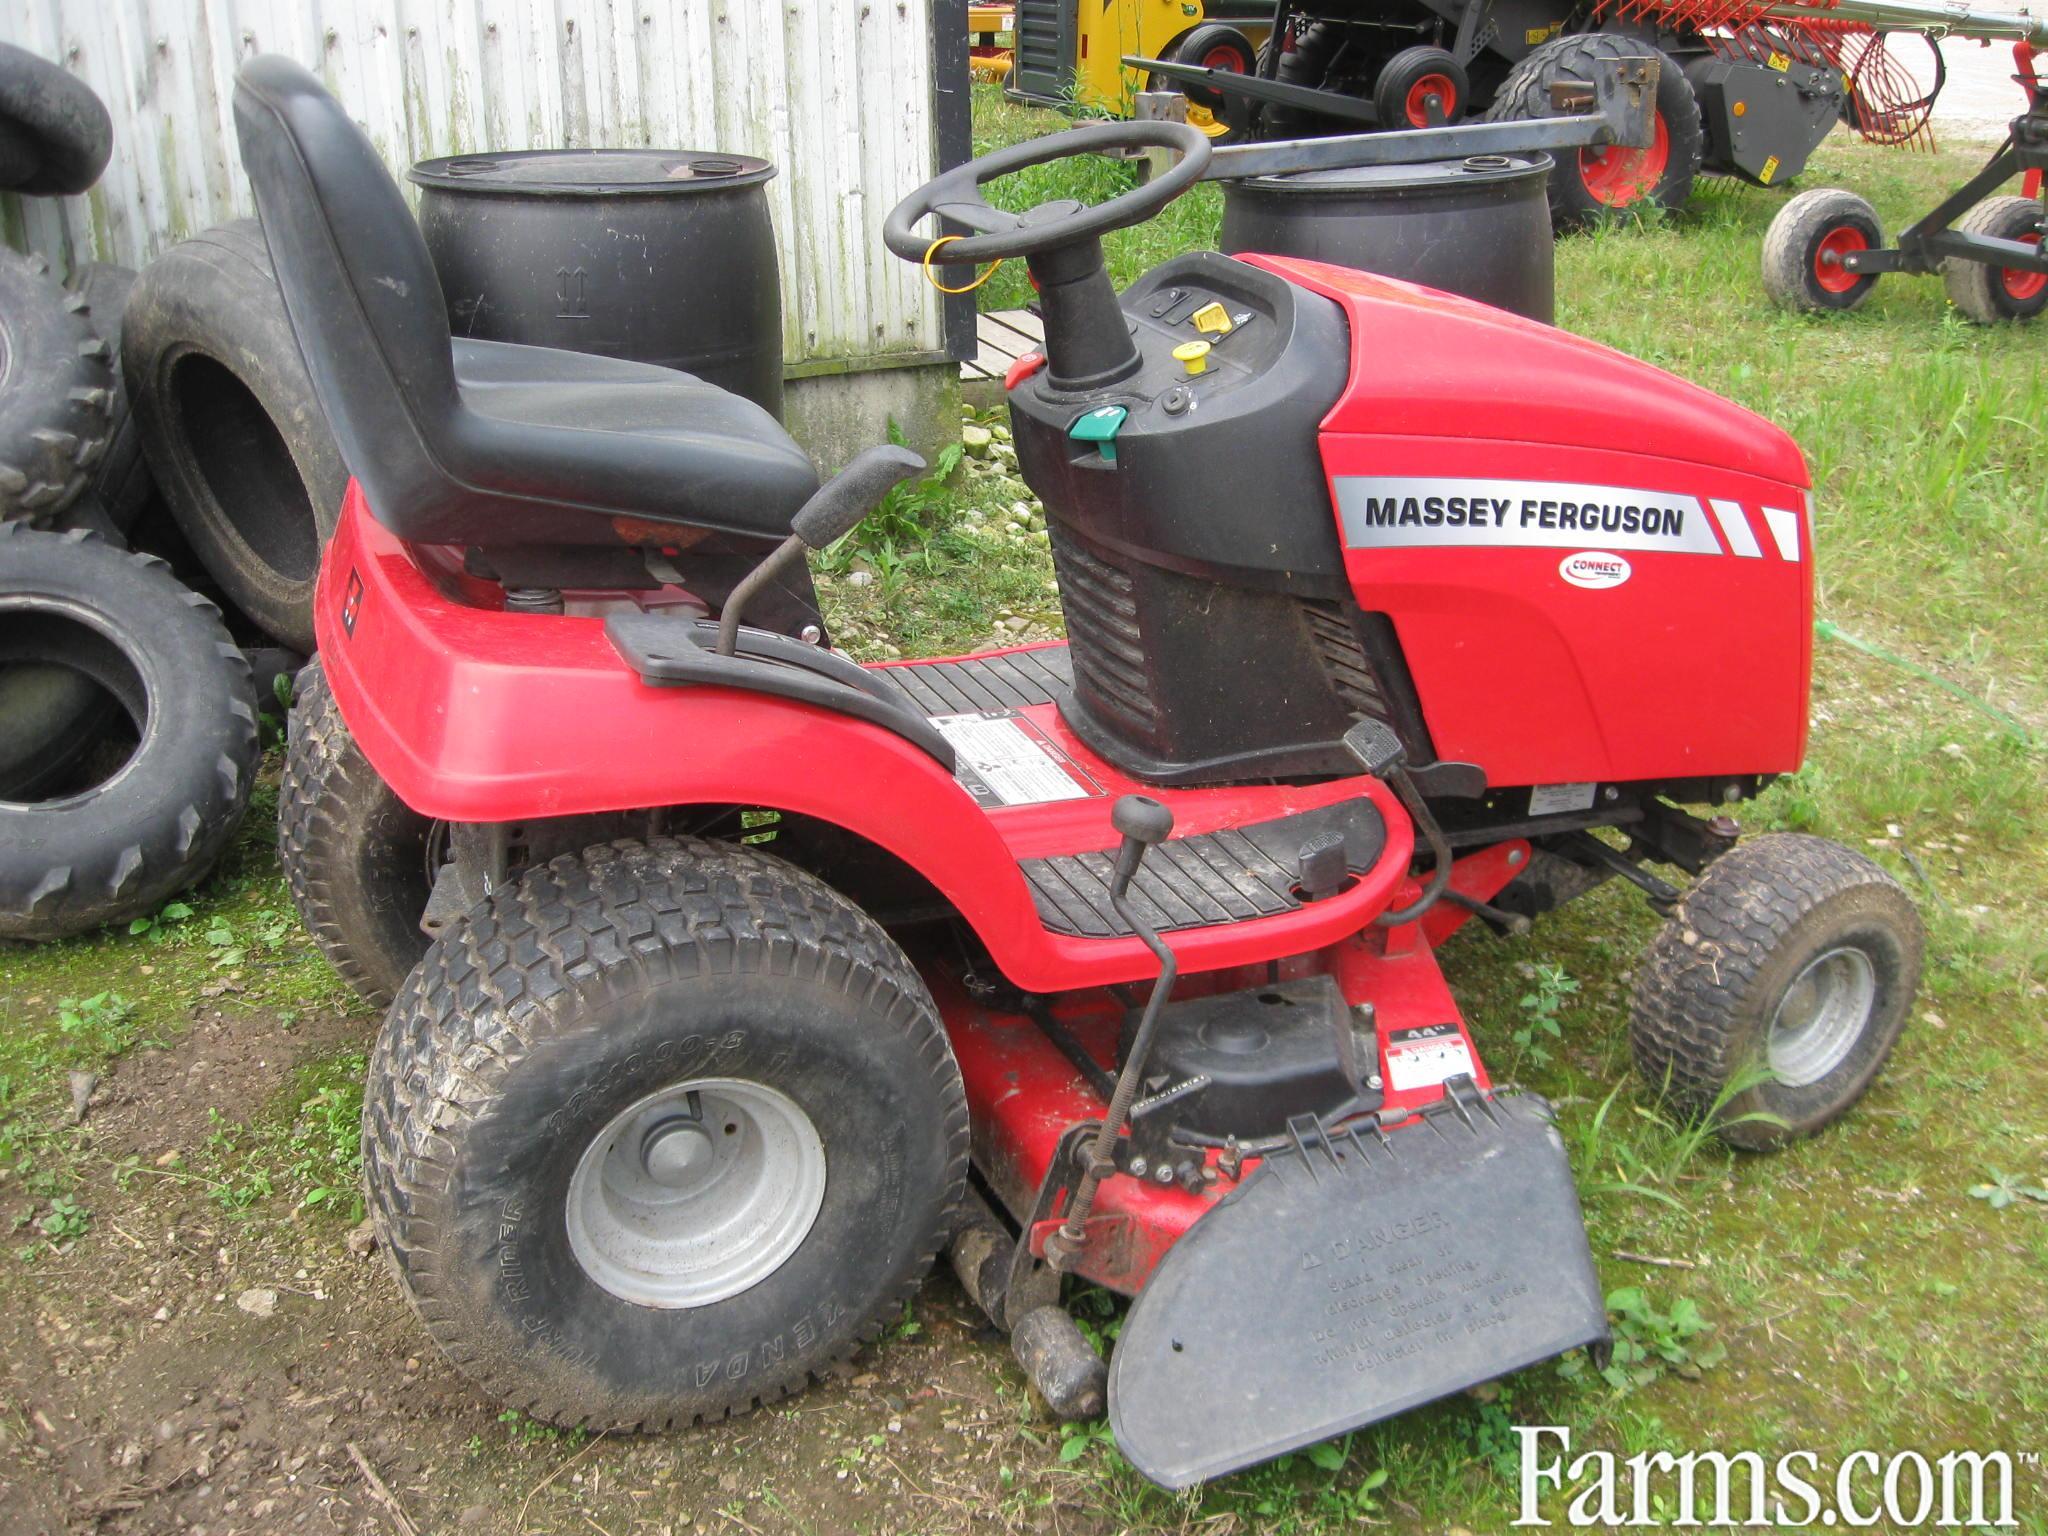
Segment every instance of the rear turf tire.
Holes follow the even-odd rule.
[[[1637,1071],[1678,1113],[1696,1122],[1713,1115],[1721,1139],[1744,1150],[1769,1151],[1821,1129],[1847,1111],[1867,1089],[1903,1030],[1919,981],[1925,937],[1917,910],[1897,881],[1865,856],[1823,838],[1778,833],[1745,842],[1716,861],[1684,896],[1637,966],[1629,1032]],[[1729,1093],[1761,1067],[1771,1074]],[[1843,1005],[1837,1014],[1826,1012],[1830,997]]]
[[[2048,306],[2048,276],[1949,256],[1944,259],[1942,270],[1948,297],[1965,316],[1980,325],[1992,325],[2033,318]],[[1954,226],[1958,232],[2039,244],[2043,231],[2042,205],[2035,199],[2011,195],[1989,198],[1972,207]]]
[[[421,923],[431,890],[428,867],[432,823],[405,805],[369,764],[351,736],[316,657],[298,675],[279,794],[279,854],[291,896],[305,926],[334,968],[364,1001],[381,1010],[387,1008],[429,945]]]
[[[366,1182],[376,1228],[406,1295],[448,1357],[496,1396],[541,1419],[595,1429],[654,1430],[725,1417],[796,1391],[899,1315],[945,1238],[967,1174],[968,1122],[962,1082],[932,1000],[905,954],[869,917],[810,875],[755,849],[689,839],[603,845],[532,870],[451,924],[401,991],[372,1057],[364,1116]],[[581,1256],[583,1166],[630,1142],[618,1129],[637,1105],[686,1085],[722,1083],[795,1108],[823,1150],[822,1195],[797,1244],[737,1292],[683,1307],[629,1299]]]
[[[1762,253],[1762,279],[1769,297],[1782,308],[1803,313],[1845,312],[1858,308],[1867,300],[1878,279],[1877,273],[1850,274],[1828,261],[1830,253],[1879,248],[1884,244],[1882,227],[1874,208],[1862,197],[1840,189],[1818,188],[1797,194],[1780,209],[1767,230]]]

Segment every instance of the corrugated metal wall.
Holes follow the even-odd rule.
[[[889,206],[934,172],[931,0],[333,0],[0,0],[0,36],[65,65],[97,89],[114,117],[115,155],[100,185],[84,197],[61,200],[0,197],[0,232],[9,244],[43,251],[62,264],[95,257],[135,266],[183,236],[253,211],[236,150],[230,105],[234,72],[243,59],[262,52],[286,53],[319,73],[398,171],[417,159],[489,148],[644,145],[758,154],[782,168],[770,191],[781,254],[786,359],[794,372],[940,350],[940,305],[915,269],[883,251],[878,230]]]

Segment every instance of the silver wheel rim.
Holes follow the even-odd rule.
[[[1872,1014],[1877,994],[1876,972],[1867,954],[1859,948],[1841,945],[1814,958],[1793,981],[1777,1005],[1766,1040],[1766,1062],[1779,1084],[1790,1087],[1804,1087],[1829,1075],[1848,1057]]]
[[[809,1116],[789,1097],[762,1084],[729,1078],[704,1078],[678,1083],[649,1094],[616,1115],[587,1146],[571,1179],[565,1221],[572,1252],[587,1275],[609,1293],[634,1304],[674,1310],[709,1305],[745,1291],[778,1270],[804,1241],[822,1205],[826,1176],[825,1148]]]

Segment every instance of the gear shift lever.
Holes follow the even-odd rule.
[[[1124,923],[1159,959],[1159,972],[1115,1084],[1108,1108],[1090,1146],[1085,1167],[1061,1227],[1047,1240],[1045,1258],[1054,1270],[1066,1271],[1086,1241],[1085,1225],[1100,1183],[1115,1170],[1114,1149],[1142,1081],[1144,1065],[1178,972],[1174,955],[1151,924],[1140,917],[1129,901],[1130,888],[1147,848],[1167,840],[1173,825],[1172,810],[1151,797],[1133,794],[1121,797],[1112,808],[1111,823],[1122,839],[1115,861],[1111,890],[1112,906]]]

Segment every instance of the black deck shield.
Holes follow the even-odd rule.
[[[1484,1100],[1466,1082],[1452,1105],[1388,1136],[1303,1137],[1301,1148],[1267,1158],[1241,1188],[1195,1224],[1166,1255],[1131,1308],[1111,1361],[1110,1420],[1119,1449],[1148,1479],[1175,1489],[1236,1471],[1608,1337],[1603,1303],[1564,1149],[1543,1099],[1526,1095]]]

